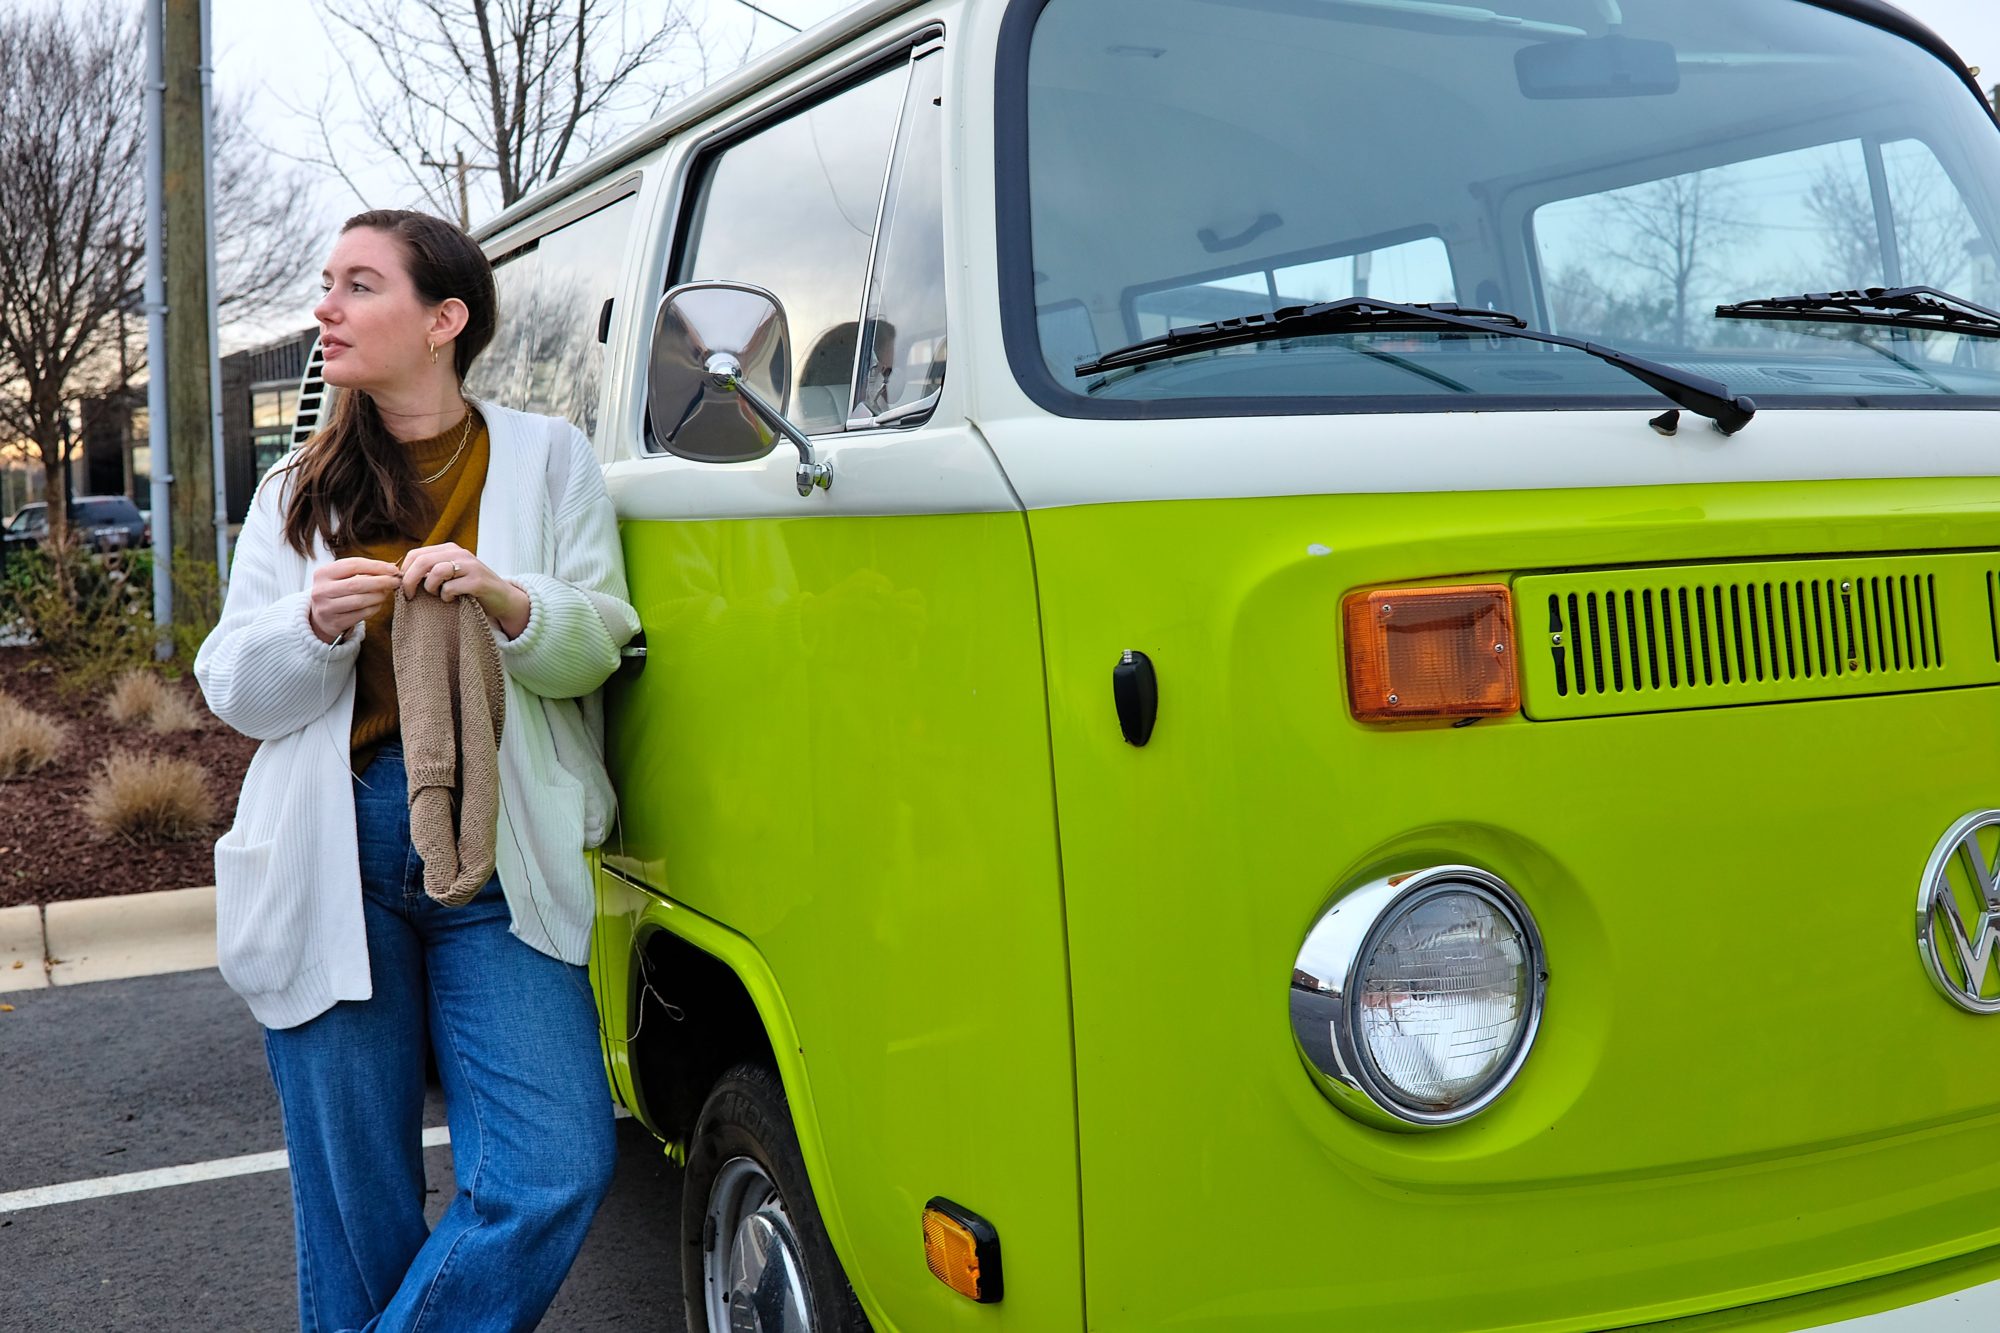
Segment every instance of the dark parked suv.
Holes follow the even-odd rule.
[[[69,514],[72,529],[79,546],[100,552],[142,546],[148,542],[148,525],[135,504],[121,496],[82,496],[71,499]],[[38,545],[49,535],[45,502],[33,502],[22,506],[8,523],[4,533],[4,540],[9,550]]]

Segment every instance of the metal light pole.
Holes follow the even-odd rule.
[[[211,458],[214,511],[213,517],[218,588],[226,590],[229,573],[228,505],[224,429],[224,408],[221,384],[217,282],[216,231],[212,214],[214,203],[214,151],[212,33],[210,0],[199,0],[202,151],[203,170],[202,193],[206,246],[204,267],[209,395],[211,407]]]
[[[146,63],[144,92],[146,123],[145,194],[146,198],[144,303],[148,324],[148,414],[151,521],[154,556],[153,585],[153,613],[156,630],[155,655],[164,659],[172,650],[168,631],[173,619],[171,563],[172,544],[170,498],[171,466],[168,445],[166,390],[168,370],[163,266],[164,248],[164,17],[162,0],[146,0],[144,7]]]

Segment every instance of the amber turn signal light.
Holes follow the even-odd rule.
[[[931,1273],[955,1291],[979,1303],[996,1303],[1003,1297],[998,1232],[982,1218],[940,1197],[931,1199],[923,1212],[923,1231],[926,1260]]]
[[[1343,603],[1348,681],[1353,715],[1370,722],[1488,717],[1516,713],[1520,704],[1510,589],[1498,584],[1372,590],[1350,594]]]

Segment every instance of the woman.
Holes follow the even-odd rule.
[[[464,375],[495,332],[493,271],[461,230],[426,214],[378,210],[348,220],[327,265],[318,319],[327,382],[343,390],[329,424],[260,485],[239,541],[223,617],[198,654],[195,674],[214,713],[262,743],[244,780],[236,822],[215,851],[220,971],[261,1022],[291,1158],[302,1327],[308,1331],[533,1328],[558,1289],[611,1177],[615,1145],[586,963],[593,907],[583,850],[601,840],[612,810],[594,696],[638,624],[628,604],[613,513],[588,441],[570,424],[463,398]],[[464,907],[429,900],[411,836],[389,628],[400,600],[476,598],[489,618],[505,672],[494,877]],[[421,1135],[427,1045],[444,1088],[458,1191],[435,1230],[425,1226]]]

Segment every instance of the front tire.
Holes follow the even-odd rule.
[[[776,1073],[763,1065],[741,1064],[724,1073],[709,1094],[698,1119],[687,1160],[681,1209],[682,1279],[689,1333],[864,1333],[869,1329],[826,1234],[807,1175],[782,1085]]]

